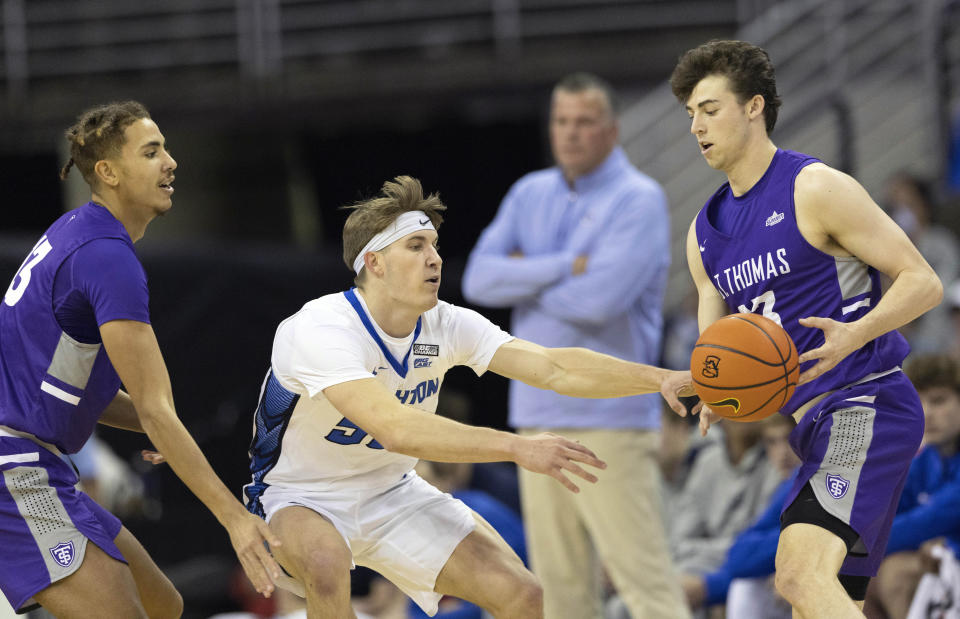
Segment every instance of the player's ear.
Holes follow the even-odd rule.
[[[763,114],[765,107],[765,100],[763,96],[759,94],[755,94],[748,103],[747,108],[748,116],[751,120]]]
[[[384,273],[384,259],[383,254],[379,251],[370,251],[365,254],[364,259],[364,263],[366,270],[378,276],[382,276]]]
[[[94,166],[94,173],[97,179],[102,183],[110,187],[116,187],[119,182],[118,168],[108,160],[98,160]]]

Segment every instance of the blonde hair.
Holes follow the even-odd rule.
[[[143,105],[135,101],[125,101],[105,104],[88,109],[81,114],[74,125],[67,129],[65,136],[70,145],[70,158],[60,171],[61,181],[66,179],[72,166],[75,165],[89,186],[93,189],[96,182],[94,167],[98,161],[119,155],[125,142],[124,132],[128,126],[141,119],[150,118],[150,114]]]
[[[378,196],[342,208],[353,210],[344,225],[343,232],[343,261],[352,271],[354,261],[359,253],[374,236],[383,230],[402,214],[411,211],[423,211],[430,219],[434,227],[438,230],[443,220],[441,213],[447,208],[441,201],[438,194],[434,193],[424,198],[421,181],[409,176],[398,176],[384,183]],[[361,271],[354,281],[358,286],[362,284],[365,271]]]

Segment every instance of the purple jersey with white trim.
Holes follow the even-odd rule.
[[[835,257],[818,250],[805,240],[797,226],[794,201],[794,180],[802,168],[819,160],[800,153],[778,149],[763,177],[742,196],[734,196],[727,182],[707,201],[697,216],[695,230],[705,271],[731,311],[760,313],[782,325],[791,337],[800,353],[819,347],[825,342],[821,329],[802,327],[797,320],[806,317],[825,317],[841,322],[853,322],[874,308],[882,295],[878,272],[855,257]],[[898,331],[890,331],[853,352],[835,367],[815,380],[800,386],[780,412],[789,415],[812,397],[855,382],[870,374],[891,369],[899,365],[909,352],[909,345]],[[735,216],[724,220],[731,224],[730,234],[721,233],[716,226],[718,211],[738,209]],[[804,370],[816,363],[811,360],[800,368]]]
[[[116,257],[109,265],[72,261],[69,281],[77,281],[99,325],[110,320],[127,319],[149,322],[146,277],[125,227],[105,208],[92,202],[59,217],[38,241],[12,280],[0,306],[0,425],[27,433],[68,453],[77,452],[90,436],[102,412],[117,394],[120,380],[100,342],[81,342],[70,336],[58,322],[54,312],[54,284],[67,277],[60,269],[77,250],[99,239],[109,239],[121,249],[110,252]]]

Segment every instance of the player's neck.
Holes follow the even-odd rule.
[[[410,307],[387,294],[385,290],[374,285],[368,285],[361,289],[357,289],[358,294],[362,297],[371,317],[382,330],[390,336],[396,338],[404,338],[412,333],[422,312],[418,309]]]
[[[132,242],[137,242],[143,237],[147,226],[152,217],[146,219],[135,209],[124,207],[123,202],[104,192],[94,192],[92,196],[92,201],[97,204],[107,209],[125,228]]]
[[[762,139],[752,140],[742,151],[742,156],[725,171],[732,191],[735,196],[743,195],[753,187],[763,176],[770,165],[777,150],[776,146],[765,134]]]

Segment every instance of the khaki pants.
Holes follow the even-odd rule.
[[[662,518],[658,471],[655,457],[659,446],[658,432],[635,430],[549,429],[556,433],[581,442],[609,464],[606,470],[589,469],[600,479],[595,485],[568,474],[580,488],[580,494],[573,494],[551,477],[520,470],[520,489],[530,562],[544,589],[545,619],[592,619],[602,617],[595,559],[599,559],[634,619],[661,619],[686,618],[690,617],[677,576],[671,562]],[[543,429],[524,429],[519,432],[525,436],[540,433]]]

